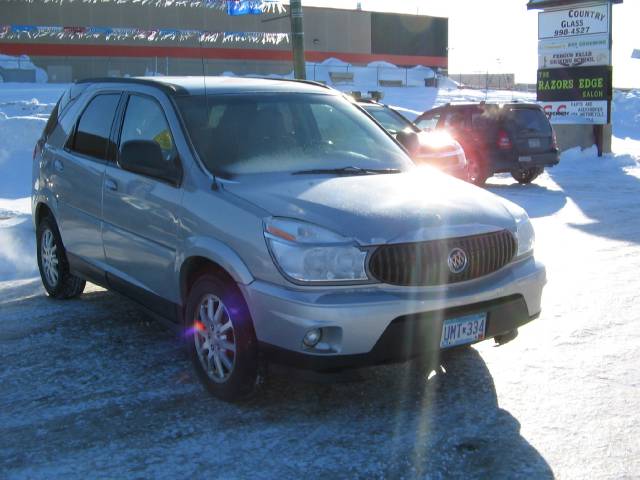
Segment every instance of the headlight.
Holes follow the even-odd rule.
[[[535,233],[527,213],[523,210],[516,215],[515,215],[517,231],[517,237],[518,247],[517,256],[519,257],[533,251],[535,240]]]
[[[345,282],[358,282],[367,281],[368,277],[365,270],[365,261],[367,253],[356,246],[354,241],[343,237],[335,233],[315,225],[291,219],[276,218],[268,220],[265,224],[265,238],[277,265],[285,275],[296,281],[303,282],[322,282],[326,283]]]

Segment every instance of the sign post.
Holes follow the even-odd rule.
[[[306,79],[306,70],[305,61],[304,42],[303,19],[303,13],[301,0],[290,0],[290,16],[292,40],[293,61],[294,69],[294,75],[296,79]]]
[[[612,80],[612,5],[623,0],[529,0],[528,9],[543,10],[538,13],[538,55],[537,100],[543,107],[553,125],[573,126],[592,129],[599,156],[611,147],[611,103],[613,91]]]

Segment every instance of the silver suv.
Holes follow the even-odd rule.
[[[518,327],[539,316],[545,268],[533,258],[534,233],[526,213],[514,204],[428,167],[415,167],[403,148],[379,125],[335,90],[307,82],[253,79],[166,77],[159,79],[89,80],[72,85],[58,102],[35,149],[32,202],[41,277],[49,296],[62,299],[81,295],[86,280],[124,294],[176,328],[185,339],[198,376],[214,395],[231,401],[252,392],[265,361],[322,371],[401,361],[492,338],[502,342],[514,339]]]

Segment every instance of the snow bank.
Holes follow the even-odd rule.
[[[405,86],[425,87],[425,80],[436,77],[435,73],[430,67],[418,66],[408,69],[400,68],[391,63],[383,61],[372,62],[365,66],[356,66],[336,58],[329,58],[319,63],[306,62],[306,79],[322,82],[336,87],[348,85],[351,90],[367,91],[375,89],[380,90],[379,81],[400,81]],[[331,73],[353,73],[353,81],[346,80],[335,82],[331,79]],[[292,71],[284,75],[272,74],[266,76],[270,78],[282,78],[291,79],[295,77]],[[222,75],[235,76],[234,72],[226,72]]]
[[[640,139],[640,90],[633,90],[628,92],[624,92],[618,91],[614,94],[612,106],[612,112],[614,124],[614,133],[618,136]]]
[[[48,75],[43,69],[38,67],[33,64],[29,56],[25,55],[18,56],[20,57],[4,55],[0,54],[0,68],[10,69],[31,70],[35,70],[36,83],[46,83],[48,80]],[[0,82],[4,81],[0,71]]]
[[[52,109],[65,86],[41,84],[3,84],[0,88],[0,281],[28,278],[38,275],[35,257],[35,236],[30,216],[30,203],[32,160],[33,148],[42,131]]]
[[[36,276],[38,271],[36,261],[35,234],[30,216],[26,214],[21,214],[17,216],[9,218],[4,218],[2,207],[2,201],[0,201],[0,281],[14,280]]]
[[[0,173],[0,198],[9,199],[23,198],[30,195],[31,189],[30,183],[31,179],[33,151],[35,145],[43,130],[47,119],[37,116],[7,117],[6,113],[0,112]]]

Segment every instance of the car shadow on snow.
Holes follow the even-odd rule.
[[[353,478],[503,478],[554,478],[551,469],[540,453],[521,436],[519,422],[508,412],[499,407],[494,382],[485,362],[475,349],[470,348],[449,353],[441,359],[441,372],[432,377],[421,361],[363,369],[359,381],[326,385],[293,381],[286,374],[271,379],[262,394],[244,407],[251,410],[260,409],[269,415],[272,406],[278,405],[278,414],[273,419],[274,424],[296,427],[306,433],[298,435],[300,443],[291,446],[297,454],[309,456],[308,461],[313,461],[313,456],[302,452],[314,452],[322,458],[323,474]],[[341,458],[349,461],[340,463]]]
[[[629,174],[624,170],[624,166],[632,166],[636,164],[630,156],[620,155],[589,158],[587,154],[585,159],[580,158],[573,160],[571,164],[572,168],[565,168],[549,171],[550,176],[562,189],[565,194],[572,199],[589,221],[581,224],[575,223],[569,225],[586,233],[606,238],[636,243],[640,243],[640,224],[637,220],[638,210],[638,198],[640,198],[640,178]]]
[[[537,218],[549,216],[561,210],[567,204],[567,195],[562,191],[550,189],[544,186],[533,183],[525,186],[515,182],[510,184],[487,183],[486,188],[493,193],[513,202],[525,209],[531,218]]]
[[[73,301],[59,302],[34,293],[35,283],[18,286],[0,302],[0,361],[3,366],[0,377],[0,475],[36,478],[67,475],[124,477],[133,474],[154,478],[199,477],[222,471],[227,478],[322,477],[349,478],[553,478],[551,469],[539,452],[520,434],[520,425],[512,415],[499,407],[493,378],[480,354],[473,349],[462,350],[441,359],[446,372],[431,378],[420,362],[365,369],[357,382],[326,384],[306,383],[278,373],[271,375],[254,398],[234,405],[210,397],[193,377],[188,359],[178,340],[123,297],[106,291],[92,291]]]

